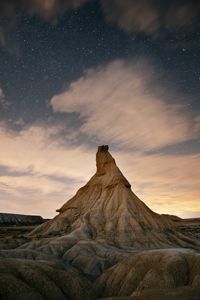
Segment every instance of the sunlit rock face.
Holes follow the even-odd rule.
[[[67,202],[58,210],[59,214],[52,220],[37,228],[32,234],[59,233],[61,230],[86,239],[90,239],[116,246],[125,247],[133,247],[136,249],[161,248],[179,246],[184,247],[191,246],[195,247],[195,242],[176,232],[170,219],[166,216],[160,215],[155,213],[151,210],[135,195],[131,189],[131,185],[121,172],[117,166],[114,159],[108,151],[108,146],[103,145],[99,147],[96,155],[96,163],[97,169],[94,175],[84,187],[80,188],[74,197]]]
[[[53,219],[40,225],[20,240],[12,250],[4,245],[4,250],[0,250],[0,298],[5,299],[66,299],[89,300],[113,297],[112,299],[146,300],[150,299],[159,300],[179,300],[200,300],[200,242],[196,236],[181,234],[175,222],[170,216],[156,214],[145,205],[133,192],[130,184],[118,168],[114,159],[109,152],[108,146],[99,146],[96,156],[97,171],[84,187],[80,188],[74,197],[67,202],[58,210],[59,214]]]

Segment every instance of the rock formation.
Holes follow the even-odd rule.
[[[80,188],[74,197],[67,202],[58,210],[59,214],[53,219],[40,225],[30,233],[21,245],[11,250],[5,249],[0,251],[0,299],[67,299],[88,300],[108,298],[113,299],[142,300],[147,299],[200,300],[200,242],[196,235],[194,236],[181,233],[177,228],[181,220],[174,222],[174,217],[157,214],[151,210],[132,192],[130,184],[120,171],[113,158],[108,151],[108,146],[99,146],[96,158],[97,170],[95,174],[84,187]]]
[[[80,188],[74,197],[67,202],[58,210],[59,214],[52,220],[38,227],[33,233],[36,234],[58,233],[63,230],[67,233],[76,232],[85,238],[94,240],[116,246],[123,247],[132,247],[136,249],[165,248],[177,246],[186,247],[196,247],[196,243],[185,236],[177,233],[170,218],[166,216],[157,214],[151,210],[132,192],[130,184],[120,171],[111,155],[108,151],[108,146],[99,146],[96,158],[96,162],[97,170],[95,174],[84,187]]]

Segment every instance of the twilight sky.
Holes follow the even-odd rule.
[[[7,212],[33,214],[39,214],[45,217],[55,216],[55,210],[71,197],[95,173],[95,153],[98,145],[109,144],[111,153],[115,158],[119,167],[132,185],[133,191],[149,206],[156,212],[174,214],[184,217],[200,217],[200,53],[200,1],[184,0],[13,0],[1,0],[0,5],[0,201],[0,212]]]

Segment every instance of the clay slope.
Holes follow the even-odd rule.
[[[200,300],[200,287],[181,287],[183,288],[163,289],[152,289],[145,291],[140,295],[136,296],[124,297],[117,297],[101,298],[97,299],[106,300],[170,300]]]
[[[96,159],[97,170],[95,174],[84,187],[80,188],[74,197],[67,202],[58,210],[59,214],[52,220],[38,227],[32,233],[33,235],[38,234],[42,235],[53,234],[72,234],[80,239],[90,239],[119,247],[132,247],[136,249],[162,248],[178,246],[198,248],[200,243],[191,239],[176,231],[172,222],[169,217],[162,215],[158,215],[151,210],[132,192],[130,184],[120,171],[111,155],[108,151],[108,146],[99,146]]]
[[[91,284],[84,278],[75,272],[67,270],[62,264],[43,260],[15,259],[3,258],[5,259],[0,259],[0,299],[5,300],[46,300],[53,300],[57,299],[62,300],[69,300],[73,299],[82,300],[95,300],[96,297]]]
[[[144,251],[134,256],[131,256],[123,260],[111,268],[107,270],[97,279],[96,284],[98,291],[102,298],[116,297],[112,299],[118,299],[117,297],[130,297],[130,299],[187,299],[200,299],[199,290],[200,292],[200,255],[190,250],[180,249],[168,249],[166,250],[156,250]],[[162,295],[161,291],[166,291],[162,297]],[[169,298],[162,298],[167,294]],[[190,294],[195,297],[190,298]],[[178,295],[182,295],[183,296],[179,298]],[[188,294],[188,298],[184,296]]]

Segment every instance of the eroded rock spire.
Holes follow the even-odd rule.
[[[159,248],[179,246],[186,247],[192,242],[189,239],[176,232],[170,219],[165,216],[155,213],[142,202],[133,192],[129,183],[117,166],[114,159],[110,153],[108,145],[103,145],[98,147],[96,158],[97,171],[88,182],[87,184],[78,190],[74,197],[68,201],[58,210],[59,214],[52,220],[37,228],[35,232],[42,234],[57,233],[64,230],[67,233],[72,234],[82,239],[90,239],[104,242],[122,247],[132,247],[139,249]]]

